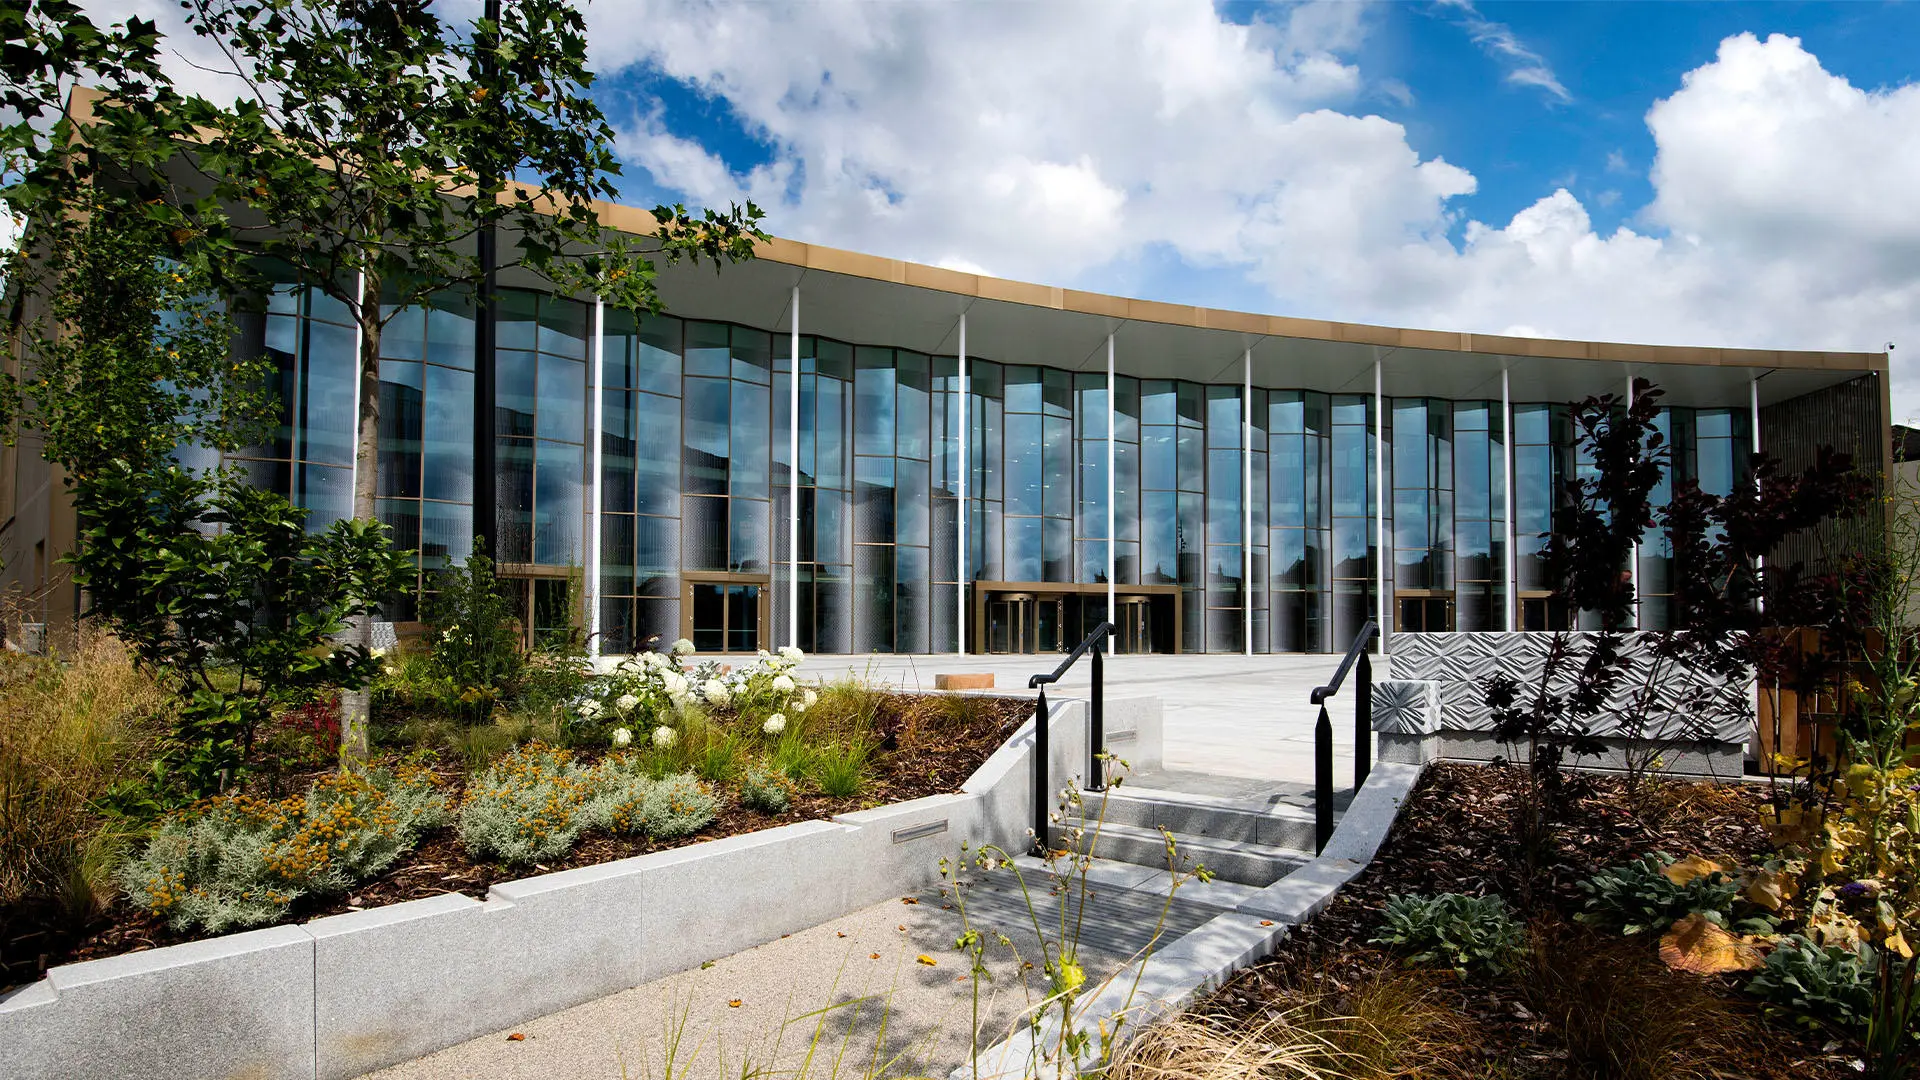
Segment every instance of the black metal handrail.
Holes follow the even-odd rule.
[[[1330,683],[1315,688],[1310,695],[1310,703],[1320,708],[1315,728],[1315,776],[1316,852],[1323,851],[1333,832],[1333,803],[1332,726],[1325,702],[1338,694],[1349,672],[1357,665],[1359,669],[1355,697],[1355,792],[1363,785],[1370,771],[1372,742],[1371,711],[1371,662],[1368,647],[1380,631],[1377,621],[1369,619],[1359,631]]]
[[[1034,846],[1036,852],[1045,853],[1049,840],[1048,819],[1051,800],[1048,779],[1048,712],[1044,687],[1058,682],[1081,657],[1091,651],[1091,685],[1088,780],[1084,790],[1104,791],[1104,768],[1103,653],[1101,643],[1112,636],[1115,628],[1111,622],[1102,622],[1060,662],[1053,672],[1032,675],[1028,688],[1038,690],[1034,717],[1035,737],[1033,762]]]

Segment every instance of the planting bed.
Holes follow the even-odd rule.
[[[1519,776],[1509,768],[1442,764],[1430,766],[1375,861],[1318,916],[1284,941],[1274,956],[1241,974],[1196,1008],[1192,1025],[1157,1048],[1162,1053],[1185,1039],[1237,1038],[1267,1028],[1238,1052],[1307,1030],[1341,1049],[1326,1053],[1326,1075],[1512,1079],[1669,1077],[1814,1078],[1851,1076],[1854,1052],[1822,1032],[1803,1034],[1767,1019],[1731,978],[1670,971],[1657,957],[1654,933],[1627,937],[1578,925],[1582,879],[1651,851],[1749,861],[1772,850],[1761,816],[1765,786],[1665,783],[1639,817],[1631,813],[1619,778],[1577,776],[1582,792],[1544,867],[1530,922],[1530,953],[1502,977],[1461,979],[1449,971],[1412,971],[1370,940],[1380,933],[1386,899],[1397,894],[1498,894],[1520,908],[1525,859],[1510,829]]]
[[[880,694],[870,730],[877,744],[866,782],[858,795],[838,798],[802,791],[785,811],[772,815],[742,808],[730,783],[713,785],[721,803],[716,817],[693,835],[668,840],[590,832],[561,858],[531,866],[508,866],[470,856],[451,827],[436,830],[380,875],[339,896],[296,903],[288,922],[455,892],[483,898],[493,884],[553,871],[597,864],[805,820],[812,820],[937,794],[952,793],[1032,714],[1032,703],[1020,699],[980,698],[980,707],[956,713],[944,698],[930,695]],[[160,917],[138,910],[121,897],[105,914],[79,925],[46,904],[0,909],[0,992],[39,979],[51,966],[169,945],[214,935],[176,932]],[[450,766],[436,768],[441,787],[458,805],[466,775]]]

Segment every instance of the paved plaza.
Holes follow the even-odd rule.
[[[1157,655],[1114,655],[1106,658],[1106,694],[1112,698],[1158,696],[1165,704],[1165,765],[1166,769],[1255,780],[1313,783],[1313,730],[1318,711],[1308,702],[1312,689],[1330,680],[1341,657],[1325,655]],[[875,655],[822,655],[808,658],[804,671],[824,679],[844,672],[909,689],[933,689],[935,674],[991,672],[997,689],[1024,692],[1030,675],[1053,670],[1060,655]],[[1354,730],[1352,676],[1329,706],[1334,731],[1336,785],[1351,785]],[[1083,697],[1089,690],[1090,662],[1083,657],[1058,685],[1060,694]],[[1375,679],[1386,677],[1384,661],[1376,660]]]

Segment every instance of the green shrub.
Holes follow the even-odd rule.
[[[593,772],[575,763],[567,750],[532,742],[511,751],[471,781],[459,817],[459,835],[464,845],[475,857],[492,858],[510,864],[523,865],[556,858],[570,850],[596,817],[597,780]]]
[[[645,831],[645,802],[657,781],[646,772],[647,761],[636,755],[623,754],[606,757],[597,767],[595,781],[598,789],[593,816],[596,825],[616,833],[637,834]]]
[[[859,794],[865,787],[867,769],[873,745],[865,739],[855,738],[847,741],[831,743],[814,751],[812,762],[816,780],[823,794],[833,797],[849,797]]]
[[[1449,892],[1429,897],[1402,894],[1389,898],[1385,908],[1383,926],[1372,942],[1391,947],[1415,964],[1448,966],[1463,977],[1473,973],[1498,974],[1509,969],[1523,953],[1526,931],[1499,896],[1477,898]]]
[[[714,819],[718,808],[718,802],[709,786],[691,774],[680,774],[654,783],[647,792],[643,804],[643,829],[648,835],[658,839],[670,839],[694,834]]]
[[[318,781],[304,797],[274,802],[243,796],[221,797],[164,820],[142,852],[123,866],[117,878],[137,907],[166,916],[176,929],[203,929],[215,933],[277,921],[303,895],[336,895],[386,869],[425,833],[450,821],[449,804],[424,770],[404,769],[335,774]]]
[[[740,799],[742,806],[766,814],[777,814],[788,810],[797,792],[796,786],[786,774],[777,769],[757,764],[748,767],[742,775]]]
[[[480,723],[490,718],[496,705],[506,697],[519,680],[525,660],[516,623],[515,603],[499,587],[492,561],[486,555],[478,537],[473,550],[461,566],[437,572],[426,616],[434,632],[430,635],[432,671],[451,686],[450,707],[467,723]]]
[[[1577,885],[1586,896],[1583,911],[1575,916],[1578,922],[1632,935],[1647,931],[1662,933],[1681,918],[1697,913],[1720,925],[1728,926],[1740,885],[1735,876],[1719,871],[1704,873],[1680,885],[1670,880],[1662,870],[1676,861],[1671,855],[1649,854],[1636,861],[1604,870]]]
[[[1841,946],[1820,947],[1799,934],[1782,939],[1748,983],[1747,990],[1767,1003],[1767,1012],[1808,1027],[1827,1025],[1853,1031],[1864,1031],[1873,1012],[1875,961],[1871,948],[1863,945],[1860,951]]]

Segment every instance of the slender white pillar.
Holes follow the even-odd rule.
[[[959,318],[957,367],[958,381],[958,437],[956,561],[956,653],[964,655],[968,652],[967,627],[969,525],[968,504],[968,483],[970,471],[970,412],[966,314],[963,310]]]
[[[603,299],[596,297],[594,308],[594,329],[590,383],[591,404],[590,413],[591,479],[587,566],[584,573],[589,649],[589,656],[596,662],[601,655],[602,620],[601,616],[604,465],[605,314]]]
[[[1637,537],[1632,545],[1630,553],[1630,579],[1632,591],[1632,604],[1630,610],[1632,628],[1639,627],[1640,579],[1638,564],[1639,542]],[[1629,375],[1627,381],[1626,403],[1628,408],[1632,409],[1635,399],[1634,394],[1633,377]]]
[[[1243,654],[1249,656],[1253,654],[1253,622],[1254,584],[1252,578],[1254,536],[1252,532],[1252,442],[1254,427],[1252,422],[1251,347],[1243,351],[1243,461],[1242,465],[1243,553]]]
[[[1514,447],[1513,414],[1511,401],[1509,371],[1503,367],[1501,383],[1502,395],[1502,456],[1505,520],[1505,566],[1503,571],[1505,579],[1503,613],[1504,629],[1510,632],[1518,629],[1517,565],[1514,479],[1513,474]]]
[[[1107,339],[1106,362],[1107,387],[1106,450],[1106,475],[1107,479],[1106,514],[1107,557],[1106,562],[1107,594],[1107,621],[1117,626],[1117,560],[1116,503],[1117,492],[1116,455],[1117,382],[1115,364],[1114,334],[1110,333]],[[1114,643],[1111,639],[1106,643],[1107,652],[1112,652]]]
[[[1750,407],[1751,451],[1756,458],[1762,451],[1760,404],[1758,392],[1758,376],[1752,376],[1750,380]],[[1756,556],[1756,567],[1764,578],[1766,561],[1764,556]],[[1756,597],[1756,604],[1759,610],[1765,611],[1765,596],[1761,595]],[[1760,486],[1757,475],[1754,480],[1756,489]]]
[[[792,287],[790,332],[789,457],[789,588],[787,642],[798,648],[800,611],[799,568],[800,517],[799,512],[800,485],[799,436],[801,420],[800,289],[798,283]]]
[[[1385,482],[1387,462],[1390,450],[1385,432],[1387,418],[1384,409],[1382,366],[1377,358],[1374,368],[1375,421],[1373,434],[1375,451],[1376,551],[1378,590],[1377,603],[1377,620],[1380,630],[1380,654],[1388,654],[1392,626],[1390,617],[1391,611],[1390,573],[1393,557],[1393,544],[1385,529],[1387,497],[1388,493]],[[1350,643],[1335,642],[1343,651]]]

